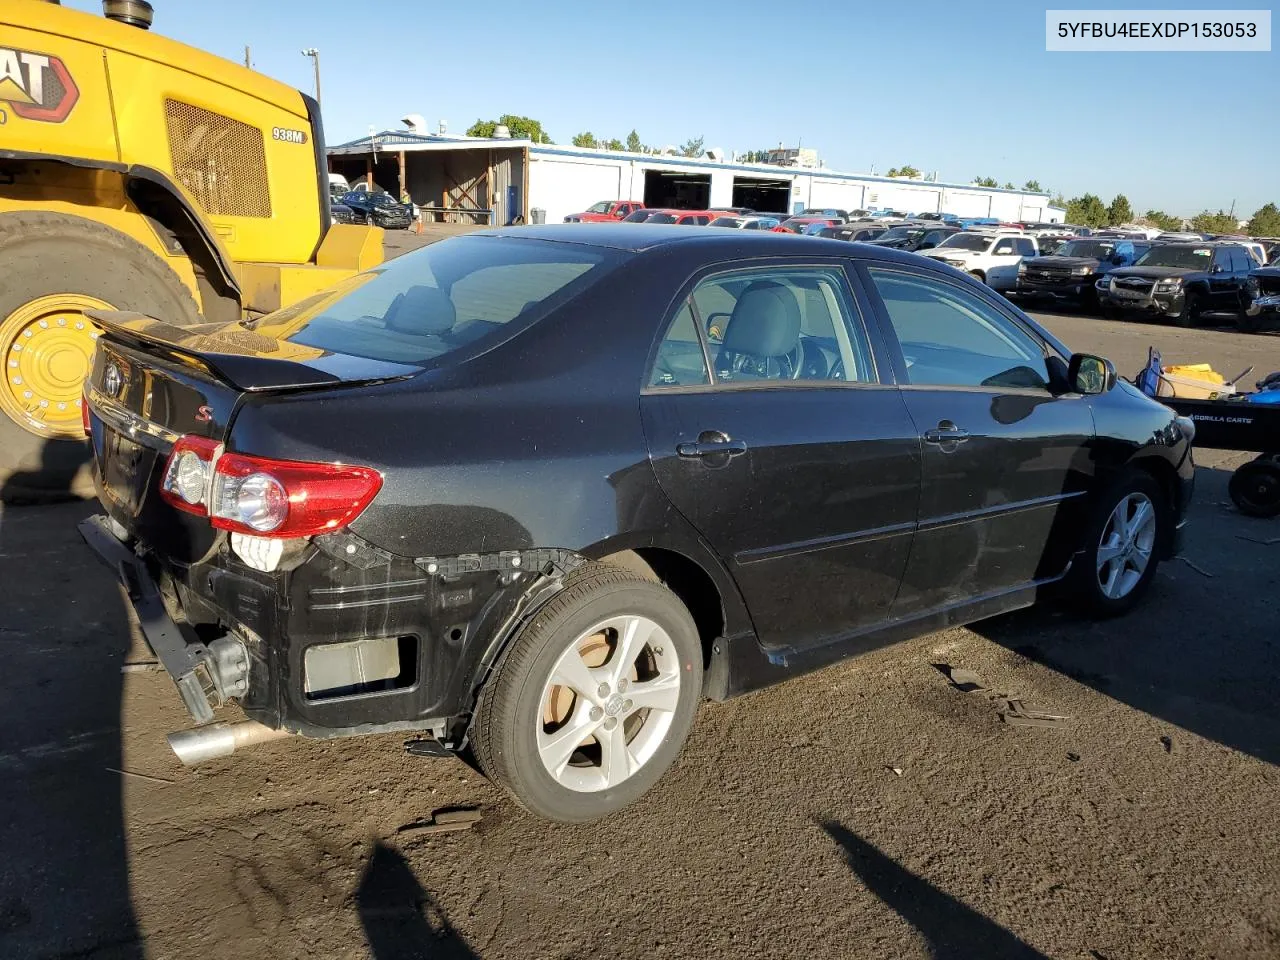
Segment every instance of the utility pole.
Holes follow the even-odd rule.
[[[320,67],[319,56],[319,52],[317,48],[312,47],[301,50],[301,55],[312,58],[314,67],[315,85],[315,98],[318,104],[321,101]]]
[[[246,68],[252,68],[251,57],[251,50],[249,45],[245,45],[244,50],[244,64]]]

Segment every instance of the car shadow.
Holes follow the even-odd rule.
[[[372,957],[376,960],[478,960],[479,956],[453,928],[429,894],[423,889],[401,852],[377,841],[355,896],[355,901]]]
[[[1275,688],[1280,682],[1280,646],[1276,642],[1274,597],[1280,588],[1280,566],[1276,562],[1280,531],[1275,522],[1244,517],[1230,505],[1227,487],[1230,470],[1199,467],[1191,518],[1179,557],[1161,564],[1149,595],[1127,617],[1097,623],[1077,614],[1068,601],[1038,606],[970,625],[973,632],[1149,715],[1269,763],[1280,764],[1280,726],[1274,718]]]
[[[1048,960],[1047,956],[1027,944],[1012,933],[900,865],[873,845],[839,823],[824,820],[819,824],[840,848],[850,869],[872,893],[914,927],[927,942],[934,960]]]
[[[124,818],[125,769],[122,757],[122,669],[131,634],[122,599],[114,581],[79,538],[76,524],[96,509],[91,504],[62,502],[79,498],[71,488],[39,491],[40,502],[53,505],[0,505],[0,655],[6,667],[0,675],[0,722],[5,730],[0,742],[0,869],[0,957],[86,956],[131,960],[144,956],[131,898]],[[32,489],[29,474],[15,473],[2,488],[4,499],[25,499]],[[45,453],[46,464],[68,455],[62,449]],[[136,789],[158,788],[139,779]]]

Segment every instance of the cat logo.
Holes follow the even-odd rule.
[[[79,90],[63,62],[57,57],[21,50],[0,47],[0,104],[7,103],[16,116],[30,120],[54,123],[63,123],[79,99]]]

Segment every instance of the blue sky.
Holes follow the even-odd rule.
[[[643,5],[555,0],[540,4],[495,0],[480,4],[421,0],[366,0],[358,4],[300,0],[155,0],[156,31],[238,61],[250,44],[256,69],[310,93],[312,63],[298,52],[309,45],[321,50],[324,120],[330,144],[398,125],[405,113],[418,113],[461,134],[474,120],[512,113],[536,117],[557,143],[583,131],[622,138],[634,127],[647,144],[662,145],[704,135],[706,144],[740,152],[803,141],[833,169],[865,172],[910,163],[949,182],[989,176],[1019,184],[1031,177],[1069,197],[1091,190],[1107,200],[1123,191],[1138,212],[1152,207],[1181,215],[1231,206],[1244,217],[1266,202],[1280,202],[1280,53],[1046,53],[1045,5],[1011,2],[762,3],[755,0],[648,0]],[[64,0],[64,5],[98,11],[98,0]],[[1248,7],[1199,1],[1199,9]],[[1129,0],[1116,8],[1160,8]]]

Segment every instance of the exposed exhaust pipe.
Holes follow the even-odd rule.
[[[150,28],[153,22],[153,6],[146,0],[103,0],[102,4],[104,17],[145,30]]]
[[[187,766],[194,766],[209,760],[230,755],[240,749],[289,736],[289,730],[274,729],[252,720],[231,723],[221,722],[169,734],[167,740],[180,761]]]

